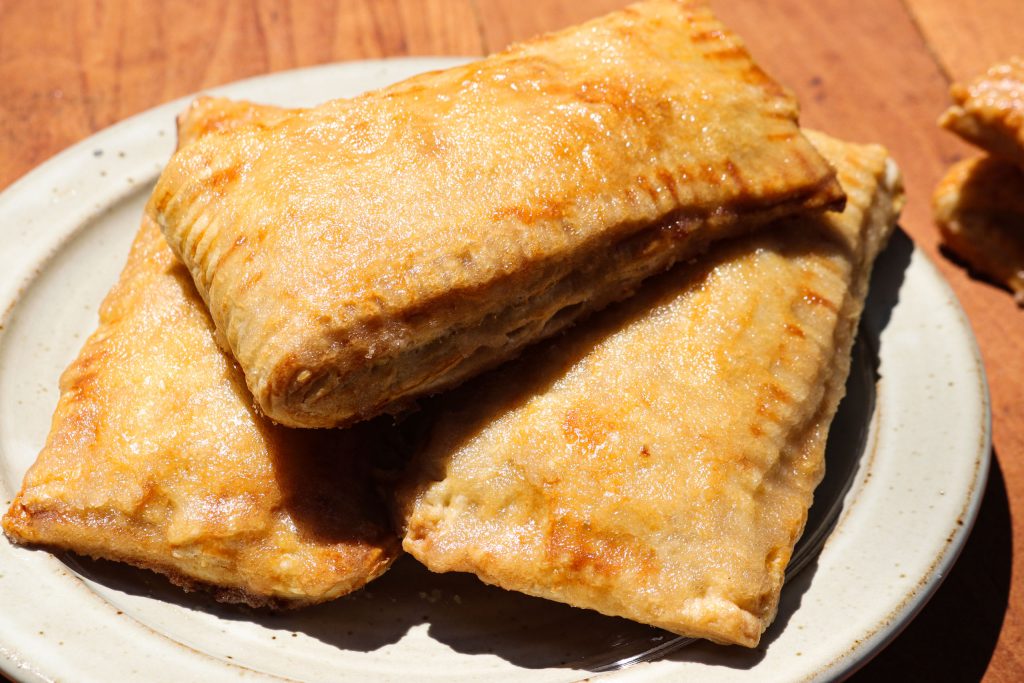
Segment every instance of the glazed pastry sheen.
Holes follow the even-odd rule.
[[[190,271],[225,344],[238,361],[262,412],[282,424],[310,427],[340,426],[385,411],[397,411],[412,399],[454,385],[597,308],[631,293],[640,280],[702,250],[709,242],[793,212],[842,206],[843,196],[832,169],[799,132],[796,101],[753,63],[741,42],[701,4],[672,0],[649,0],[572,29],[539,38],[470,65],[416,77],[388,88],[206,136],[178,151],[161,177],[148,209]]]
[[[993,154],[1024,168],[1024,59],[1013,58],[1006,62],[995,65],[968,85],[954,84],[950,90],[955,103],[940,117],[939,124]]]
[[[186,269],[177,261],[156,225],[145,218],[120,279],[101,306],[99,327],[62,376],[60,397],[47,441],[2,523],[11,539],[121,561],[162,572],[178,585],[211,589],[221,601],[298,606],[328,600],[354,590],[385,571],[400,550],[369,475],[368,463],[387,441],[372,423],[345,432],[294,430],[276,426],[256,414],[239,367],[216,345],[212,323]],[[268,109],[204,99],[183,116],[180,127],[183,140],[275,113]]]
[[[816,133],[811,139],[836,166],[849,199],[845,213],[785,220],[763,233],[716,245],[698,262],[684,265],[645,285],[638,295],[436,402],[439,416],[396,492],[396,517],[405,524],[404,548],[432,570],[474,572],[487,583],[658,626],[683,635],[754,647],[774,617],[785,570],[823,472],[825,440],[848,374],[851,348],[874,258],[891,231],[903,199],[899,176],[883,148],[843,144]]]

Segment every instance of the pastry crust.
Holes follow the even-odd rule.
[[[145,218],[120,279],[101,305],[99,327],[61,377],[61,393],[48,439],[2,523],[10,539],[124,562],[162,572],[179,586],[211,590],[218,599],[255,605],[301,606],[334,598],[358,588],[385,571],[400,550],[370,476],[369,461],[387,443],[379,425],[367,424],[346,432],[296,431],[273,425],[256,413],[239,367],[215,344],[212,324],[185,268],[177,261],[155,223]],[[273,111],[227,105],[222,110],[216,100],[204,100],[182,119],[182,142]]]
[[[1024,169],[1007,160],[990,157],[980,157],[956,163],[938,185],[933,196],[933,208],[935,219],[946,246],[979,272],[1007,287],[1013,292],[1018,305],[1024,305]]]
[[[396,492],[396,517],[404,527],[404,548],[434,571],[466,571],[498,586],[644,622],[681,634],[753,647],[774,617],[787,563],[804,526],[814,490],[823,475],[825,440],[849,370],[850,352],[874,257],[892,230],[903,196],[898,174],[882,147],[844,144],[816,133],[811,139],[836,166],[849,199],[845,213],[782,221],[763,233],[715,246],[701,261],[678,268],[648,284],[635,297],[437,402],[439,417]]]
[[[967,86],[958,83],[951,86],[951,95],[955,103],[942,116],[939,121],[940,125],[995,155],[1024,167],[1024,60],[1015,57],[1004,63],[995,65]]]
[[[236,101],[221,97],[200,96],[190,104],[188,108],[177,117],[178,150],[185,147],[192,142],[214,134],[226,134],[245,125],[269,126],[301,110],[283,108],[271,105],[259,104],[247,101]]]
[[[190,271],[262,411],[282,425],[332,427],[401,408],[414,398],[449,387],[569,324],[582,314],[629,294],[640,280],[700,251],[711,241],[793,212],[840,206],[844,198],[831,169],[798,130],[796,100],[755,66],[741,41],[718,22],[703,4],[671,0],[649,0],[577,27],[530,41],[471,65],[419,76],[384,89],[203,138],[177,152],[160,179],[148,209]]]

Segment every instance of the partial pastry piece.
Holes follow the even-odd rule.
[[[188,108],[177,117],[178,150],[210,134],[224,134],[246,125],[265,126],[272,125],[277,121],[290,115],[298,110],[279,107],[240,100],[236,101],[221,97],[200,96],[190,104]]]
[[[1009,161],[992,157],[981,157],[960,162],[951,168],[937,187],[933,196],[933,212],[945,245],[974,269],[1010,289],[1019,305],[1024,305],[1024,169]]]
[[[126,562],[161,572],[183,587],[210,589],[223,601],[292,606],[320,602],[348,593],[384,572],[400,550],[383,505],[374,490],[367,464],[386,442],[377,425],[367,424],[344,432],[291,430],[274,425],[256,413],[239,367],[216,345],[212,323],[186,269],[177,261],[156,225],[145,218],[120,279],[101,306],[99,327],[61,377],[61,393],[48,439],[2,523],[11,540]],[[182,120],[184,137],[211,131],[234,116],[209,99]]]
[[[848,145],[815,133],[811,139],[836,166],[849,200],[843,213],[781,221],[764,233],[716,245],[699,261],[682,266],[652,281],[633,297],[520,359],[463,387],[438,402],[439,417],[396,492],[396,517],[404,527],[404,548],[432,570],[474,572],[485,582],[718,642],[755,646],[775,614],[787,563],[804,526],[814,490],[823,475],[825,439],[847,378],[851,349],[874,258],[892,230],[903,196],[898,173],[883,147]]]
[[[955,103],[940,117],[939,124],[970,142],[1000,157],[1024,167],[1024,60],[1015,57],[1004,63],[995,65],[967,86],[958,83],[951,86],[951,95]]]
[[[340,426],[385,411],[397,411],[416,397],[448,387],[515,354],[526,344],[552,334],[583,314],[629,294],[640,280],[702,250],[708,243],[784,215],[841,206],[843,196],[832,169],[798,131],[796,100],[755,65],[741,42],[699,2],[650,0],[571,29],[529,41],[476,63],[420,76],[378,91],[204,138],[176,153],[160,179],[148,209],[192,274],[217,326],[264,414],[283,424],[308,427]]]

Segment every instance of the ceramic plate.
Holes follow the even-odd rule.
[[[569,681],[599,675],[615,681],[831,679],[849,673],[892,638],[935,590],[963,543],[979,503],[988,464],[989,415],[984,377],[970,329],[952,293],[927,261],[900,232],[878,263],[849,387],[828,446],[829,473],[818,494],[801,552],[803,568],[785,586],[779,616],[757,650],[684,643],[662,631],[487,587],[466,575],[432,575],[407,557],[366,590],[327,605],[280,615],[217,605],[173,588],[157,575],[107,563],[22,549],[0,539],[0,669],[17,680],[299,680],[360,680]],[[121,270],[147,194],[174,144],[174,116],[187,102],[181,99],[103,131],[48,161],[0,195],[0,499],[7,506],[44,440],[56,401],[58,376],[96,325],[98,304]],[[421,71],[451,66],[460,60],[433,58],[347,63],[250,79],[211,92],[277,104],[304,105],[381,86]]]

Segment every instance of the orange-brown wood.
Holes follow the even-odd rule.
[[[936,59],[952,79],[959,80],[969,79],[988,68],[993,63],[1015,55],[1024,57],[1024,25],[1021,21],[1024,11],[1021,0],[905,0]]]
[[[938,265],[962,301],[978,337],[990,379],[993,402],[995,458],[979,521],[956,567],[924,611],[893,644],[857,676],[862,680],[1024,680],[1024,404],[1018,399],[1024,374],[1024,316],[1006,292],[973,278],[940,254],[928,203],[932,188],[951,161],[975,152],[933,124],[947,102],[948,76],[966,80],[995,60],[1024,51],[1024,3],[1020,0],[711,0],[720,15],[744,36],[763,66],[800,95],[804,123],[847,138],[886,143],[905,171],[910,199],[902,226]],[[483,54],[539,32],[556,29],[626,4],[620,0],[237,0],[216,3],[122,0],[0,0],[0,189],[63,148],[116,121],[170,99],[246,76],[332,61],[421,54]]]

